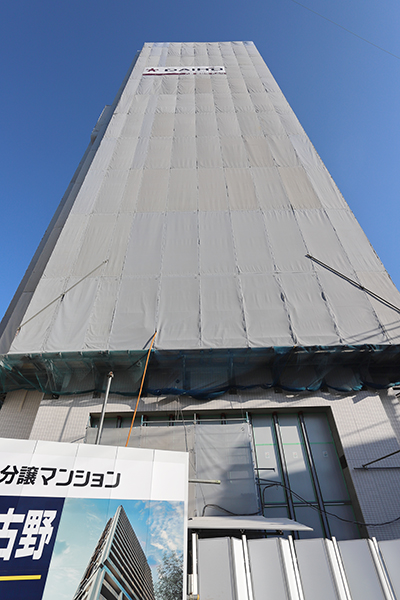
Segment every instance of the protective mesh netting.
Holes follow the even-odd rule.
[[[145,381],[144,392],[149,395],[188,395],[200,400],[218,396],[228,391],[258,388],[269,389],[274,387],[293,392],[312,391],[327,388],[342,392],[358,391],[365,386],[376,389],[388,388],[400,384],[400,346],[382,346],[312,347],[280,347],[260,349],[167,351],[152,350]],[[22,388],[63,395],[105,391],[107,375],[112,370],[114,374],[111,392],[132,397],[138,393],[145,366],[147,351],[137,351],[49,353],[25,355],[11,354],[0,356],[0,391],[4,393]]]

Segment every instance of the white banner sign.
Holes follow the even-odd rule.
[[[171,592],[177,600],[185,597],[184,560],[186,545],[188,454],[181,452],[22,440],[0,439],[0,600],[34,600],[71,600],[83,597],[104,598],[110,585],[120,597],[162,600]],[[171,564],[174,568],[174,581],[170,576]],[[118,573],[128,573],[130,577],[122,577]],[[182,575],[176,579],[175,572]]]
[[[143,75],[184,75],[207,74],[226,74],[225,66],[197,66],[191,67],[185,66],[183,67],[152,67],[144,69]]]

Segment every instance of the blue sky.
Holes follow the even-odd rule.
[[[290,0],[256,0],[245,2],[179,0],[174,2],[120,0],[14,1],[0,3],[1,86],[0,107],[0,197],[2,245],[0,318],[4,313],[54,212],[87,146],[91,132],[105,104],[111,104],[136,51],[147,41],[203,41],[248,40],[254,41],[324,162],[396,284],[400,288],[400,270],[397,254],[400,211],[399,124],[400,60],[363,41]],[[400,4],[394,0],[379,2],[370,0],[302,0],[302,4],[400,57]]]

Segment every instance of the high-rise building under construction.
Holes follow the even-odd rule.
[[[139,598],[143,600],[154,600],[154,593],[152,575],[146,557],[122,505],[120,505],[113,517],[109,519],[87,566],[77,590],[72,600],[101,600],[105,598],[109,600],[126,600]]]
[[[87,150],[0,326],[0,373],[4,402],[0,415],[0,436],[6,437],[92,443],[96,440],[108,372],[113,376],[100,443],[125,445],[139,391],[143,387],[129,444],[158,448],[190,450],[193,480],[221,480],[219,485],[192,483],[190,489],[190,516],[262,514],[273,519],[289,518],[314,528],[294,536],[344,540],[376,536],[382,545],[400,537],[400,406],[394,389],[400,381],[400,295],[252,42],[216,43],[147,43],[137,56],[112,105],[106,106],[94,129]]]

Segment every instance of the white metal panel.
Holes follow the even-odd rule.
[[[279,548],[279,539],[249,539],[248,545],[252,577],[254,600],[286,600],[289,598],[282,557]]]
[[[310,413],[305,416],[305,422],[313,459],[318,476],[318,480],[324,502],[349,501],[349,496],[333,439],[327,419],[322,414],[316,414]],[[329,507],[331,513],[333,507]]]
[[[276,533],[278,531],[306,531],[310,529],[302,524],[287,518],[277,518],[279,519],[268,518],[261,515],[227,516],[210,516],[190,517],[188,523],[188,529],[197,530],[227,530],[234,531],[267,531]],[[221,430],[216,430],[214,438]],[[228,441],[227,447],[233,447]],[[217,461],[222,465],[223,461]],[[222,431],[227,429],[225,426]],[[237,466],[236,464],[231,466]]]
[[[383,541],[379,542],[379,547],[384,563],[386,569],[389,576],[392,587],[397,597],[400,597],[400,572],[399,567],[400,545],[400,540]]]
[[[245,567],[243,547],[242,540],[235,538],[231,538],[232,548],[232,555],[234,566],[235,579],[236,587],[236,592],[237,600],[249,600],[249,596],[247,588],[246,572]]]
[[[234,600],[233,576],[230,561],[230,557],[229,538],[220,538],[218,539],[200,539],[198,543],[199,579],[199,596],[205,600]]]
[[[323,539],[315,539],[311,540],[294,541],[305,599],[308,600],[337,600],[337,595],[335,581],[331,568],[329,559]]]
[[[279,540],[280,544],[279,544],[283,559],[288,588],[291,600],[305,600],[303,593],[296,555],[292,538],[289,535],[289,538]]]
[[[343,562],[347,580],[350,590],[352,600],[386,600],[383,592],[368,544],[368,540],[352,540],[350,541],[340,541],[338,544]]]

